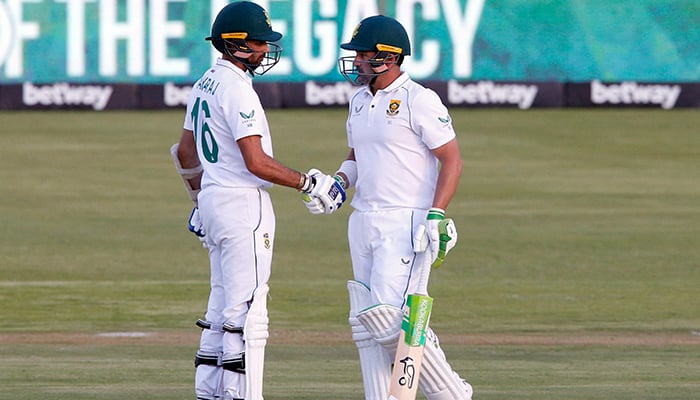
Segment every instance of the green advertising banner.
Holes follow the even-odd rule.
[[[381,13],[395,17],[405,25],[412,42],[413,52],[404,67],[417,80],[576,81],[663,81],[700,82],[700,0],[453,0],[271,0],[257,2],[269,10],[274,29],[285,34],[280,43],[284,47],[283,60],[259,81],[302,82],[312,80],[322,82],[343,81],[335,63],[341,54],[338,44],[349,39],[356,24],[366,16]],[[204,39],[209,33],[211,21],[227,0],[0,0],[0,84],[25,82],[126,83],[192,83],[217,55]]]

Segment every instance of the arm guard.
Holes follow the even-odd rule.
[[[198,204],[197,196],[201,189],[193,189],[193,188],[189,180],[198,177],[202,172],[202,168],[201,164],[193,168],[189,168],[187,169],[183,167],[177,155],[179,144],[175,143],[170,150],[171,157],[175,165],[176,169],[178,173],[181,177],[184,183],[187,192],[190,198],[193,202],[196,207]]]

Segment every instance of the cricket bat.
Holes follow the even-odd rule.
[[[408,295],[402,321],[402,325],[393,368],[388,400],[414,400],[416,397],[421,369],[427,330],[432,308],[433,299],[427,295],[427,286],[431,268],[430,251],[421,254],[423,260],[418,287],[415,293]]]

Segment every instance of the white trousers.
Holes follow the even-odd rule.
[[[417,227],[425,222],[427,210],[413,209],[399,209],[390,211],[372,212],[352,212],[348,224],[348,235],[354,278],[360,284],[349,283],[351,306],[349,320],[359,352],[366,400],[380,400],[388,397],[391,374],[391,366],[401,325],[401,313],[407,294],[416,292],[422,260],[413,253],[413,237]],[[455,372],[447,361],[436,336],[430,329],[424,362],[424,371],[419,384],[427,400],[471,400],[472,387]],[[380,308],[368,308],[378,304],[394,306],[396,311],[393,316],[379,316],[369,321],[376,324],[367,326],[359,315],[368,310],[378,311]],[[387,349],[387,360],[374,353]]]
[[[206,320],[215,324],[222,325],[226,323],[243,328],[254,290],[258,287],[269,282],[275,232],[275,217],[269,193],[264,190],[249,188],[207,188],[201,191],[198,198],[201,219],[205,229],[210,262],[210,283],[211,287],[206,315]],[[244,349],[242,337],[239,333],[220,332],[204,329],[200,339],[200,351],[205,353],[222,354],[222,360],[238,358]],[[209,393],[217,390],[217,382],[213,381],[215,374],[204,372],[211,367],[201,366],[202,372],[195,375],[195,390],[198,397],[207,399],[222,395],[220,393]],[[244,398],[243,376],[231,371],[223,371],[223,389],[225,393],[241,393],[233,397]]]
[[[425,221],[427,210],[415,209],[399,209],[388,211],[366,212],[354,211],[349,218],[348,227],[348,236],[354,279],[370,288],[371,304],[388,304],[399,308],[403,307],[406,296],[416,290],[420,271],[420,266],[413,250],[413,236],[416,229]]]

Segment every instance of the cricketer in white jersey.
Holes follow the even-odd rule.
[[[440,220],[444,219],[445,211],[457,188],[463,166],[456,137],[448,111],[435,92],[420,85],[399,69],[405,57],[410,55],[410,43],[404,27],[393,18],[379,15],[363,19],[356,28],[350,41],[341,45],[342,49],[356,52],[354,56],[340,57],[339,70],[350,82],[363,86],[350,98],[346,128],[350,152],[336,173],[346,189],[356,187],[351,203],[354,209],[348,222],[348,236],[354,279],[348,282],[350,305],[349,321],[359,354],[366,400],[387,400],[388,393],[406,296],[416,291],[422,262],[416,262],[429,256],[434,265],[439,265],[456,241],[456,235],[443,239],[439,234]],[[473,388],[456,373],[448,363],[433,331],[428,329],[419,387],[428,400],[470,400]],[[425,235],[415,235],[420,228],[424,229]]]
[[[275,216],[267,189],[274,183],[294,188],[319,200],[319,209],[330,212],[339,207],[345,199],[345,192],[338,182],[330,176],[313,169],[308,173],[302,173],[284,166],[273,158],[272,143],[267,119],[259,98],[252,85],[252,76],[263,74],[279,61],[281,49],[271,42],[278,41],[283,35],[272,30],[269,16],[263,8],[253,2],[239,1],[227,5],[218,14],[212,25],[211,37],[206,39],[223,55],[192,87],[180,141],[171,148],[171,155],[195,206],[189,221],[190,230],[202,239],[209,252],[211,287],[205,319],[197,322],[202,331],[199,348],[195,358],[195,393],[198,400],[262,400],[264,353],[268,333],[267,296],[275,234]]]
[[[354,195],[351,204],[355,210],[350,216],[348,236],[355,280],[368,284],[373,304],[389,304],[402,307],[407,294],[415,290],[416,279],[412,280],[414,253],[412,235],[420,224],[424,223],[428,210],[432,208],[438,175],[438,158],[430,151],[456,139],[448,112],[435,92],[420,86],[403,73],[387,87],[372,94],[368,86],[363,87],[351,98],[347,123],[348,144],[354,155],[357,171]]]

